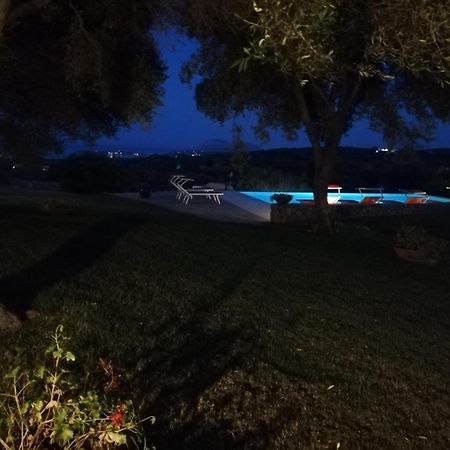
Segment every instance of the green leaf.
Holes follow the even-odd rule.
[[[19,410],[21,415],[22,415],[26,414],[29,408],[30,404],[29,402],[24,402],[26,403],[22,404]]]
[[[58,407],[55,412],[54,417],[54,422],[62,427],[64,426],[64,421],[66,420],[67,416],[67,412],[66,408],[62,407]],[[57,404],[51,404],[51,402],[47,405],[46,409],[49,408],[57,407],[59,405]]]
[[[51,344],[46,348],[45,352],[46,354],[51,353],[56,349],[54,348],[56,348],[54,344],[53,343]]]
[[[10,373],[6,374],[4,378],[7,379],[12,379],[17,378],[17,375],[20,370],[20,367],[15,367]]]
[[[45,374],[45,366],[40,366],[37,370],[36,368],[35,374],[36,378],[41,379],[43,379]]]
[[[54,351],[53,350],[52,355],[54,359],[61,358],[63,353],[64,352],[60,349]]]
[[[259,13],[263,11],[263,9],[258,6],[256,2],[257,1],[253,1],[253,7],[255,12]]]
[[[73,431],[69,428],[65,427],[56,431],[56,440],[58,444],[63,445],[67,444],[73,437],[74,435]]]
[[[75,361],[75,356],[72,352],[68,351],[65,353],[65,357],[66,361]]]
[[[111,431],[107,433],[107,437],[109,438],[111,442],[121,445],[123,445],[127,443],[126,435]]]
[[[38,400],[33,404],[35,405],[33,405],[36,411],[41,411],[43,409],[44,405],[43,401],[42,400]]]

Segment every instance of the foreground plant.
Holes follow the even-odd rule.
[[[63,326],[59,325],[52,336],[52,344],[46,349],[45,364],[32,370],[28,370],[17,367],[4,377],[0,386],[0,448],[6,450],[65,449],[113,449],[123,446],[147,449],[141,427],[143,420],[139,420],[130,400],[114,401],[106,395],[94,389],[88,390],[82,380],[75,378],[67,366],[75,360],[75,355],[66,349],[65,345],[69,339],[63,335]],[[154,416],[145,419],[154,422]]]
[[[428,264],[433,265],[437,263],[442,257],[448,245],[448,242],[444,240],[431,235],[421,228],[403,225],[397,233],[394,245],[394,250],[399,257],[408,261]]]

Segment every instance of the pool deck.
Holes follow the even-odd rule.
[[[119,194],[120,197],[132,200],[142,201],[158,207],[180,213],[193,215],[199,217],[210,220],[225,222],[255,224],[262,224],[270,222],[270,205],[244,195],[237,191],[225,191],[223,196],[219,205],[212,201],[205,198],[194,198],[186,205],[176,199],[176,190],[171,191],[164,191],[152,192],[150,199],[143,199],[136,193],[129,193]]]

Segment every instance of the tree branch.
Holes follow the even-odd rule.
[[[3,34],[3,31],[7,22],[8,17],[11,4],[11,0],[0,0],[0,38]]]
[[[80,12],[77,10],[72,1],[69,1],[69,5],[72,10],[74,13],[78,21],[80,29],[86,37],[91,43],[95,45],[96,44],[90,33],[86,30],[84,20]]]
[[[99,43],[86,28],[84,20],[80,12],[74,5],[72,1],[69,1],[69,6],[73,11],[78,21],[80,29],[92,46],[92,48],[95,52],[97,56],[97,62],[101,65],[102,60],[102,56],[101,51],[99,47]]]
[[[311,85],[313,88],[313,89],[318,95],[326,106],[328,108],[332,106],[330,101],[329,98],[328,98],[320,87],[315,80],[311,80]]]
[[[1,18],[2,23],[0,25],[0,33],[3,34],[3,31],[8,28],[13,28],[17,24],[18,24],[23,17],[39,9],[45,8],[49,4],[51,0],[30,0],[15,7],[11,11],[10,8],[11,0],[0,0],[2,4],[1,11],[3,17]],[[4,16],[3,15],[4,9],[7,9]]]
[[[355,105],[356,98],[360,91],[361,85],[361,77],[357,76],[352,88],[349,90],[349,79],[347,74],[343,81],[343,85],[341,93],[341,100],[338,108],[334,115],[335,117],[335,123],[334,121],[335,128],[329,136],[330,143],[329,141],[330,147],[337,146],[344,131],[346,122],[350,113],[351,109]]]

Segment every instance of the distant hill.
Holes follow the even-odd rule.
[[[222,139],[210,139],[195,147],[195,150],[201,153],[223,153],[232,151],[232,144]]]
[[[221,139],[210,139],[200,144],[193,149],[200,153],[225,153],[233,151],[233,144],[225,140]],[[249,151],[260,150],[262,146],[249,142],[244,142]]]

